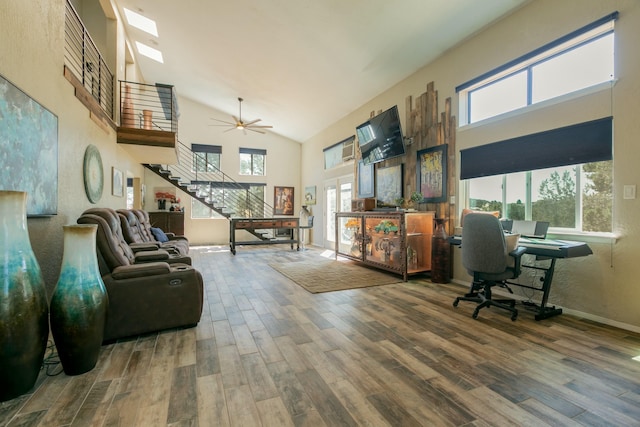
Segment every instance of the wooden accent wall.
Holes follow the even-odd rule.
[[[413,140],[410,145],[405,145],[406,155],[375,164],[375,168],[392,166],[404,163],[404,186],[403,197],[407,200],[417,187],[417,152],[424,149],[444,144],[448,144],[447,153],[447,198],[446,202],[420,204],[419,211],[436,211],[436,218],[447,218],[447,233],[452,235],[457,221],[457,210],[455,204],[451,204],[451,198],[457,191],[455,176],[456,176],[456,132],[457,124],[455,116],[451,116],[451,98],[446,98],[443,112],[438,112],[438,95],[433,81],[426,85],[426,91],[414,100],[412,96],[406,97],[405,102],[406,115],[403,130],[404,136]],[[356,153],[356,173],[357,171],[357,161],[361,154]]]

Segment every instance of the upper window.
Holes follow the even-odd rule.
[[[614,76],[614,20],[618,17],[616,12],[500,67],[459,86],[455,89],[459,94],[461,124],[470,124],[524,107],[613,80]]]
[[[192,144],[193,160],[192,172],[217,172],[220,170],[220,166],[222,147],[217,145]]]
[[[259,149],[239,148],[240,158],[240,175],[266,176],[266,158],[267,150]]]
[[[341,166],[346,162],[354,159],[355,149],[355,135],[354,135],[328,147],[323,149],[324,161],[325,166],[324,169],[327,170],[337,166]]]

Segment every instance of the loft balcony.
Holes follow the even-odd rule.
[[[174,86],[159,83],[152,85],[126,81],[120,81],[120,98],[121,102],[120,117],[120,125],[117,129],[117,142],[140,163],[149,164],[177,164],[177,104]]]

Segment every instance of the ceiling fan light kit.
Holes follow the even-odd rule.
[[[232,115],[233,122],[226,121],[213,118],[211,119],[223,123],[218,125],[210,125],[213,126],[232,126],[224,132],[228,132],[237,129],[242,130],[245,135],[247,130],[263,134],[265,134],[265,131],[261,129],[269,129],[273,127],[270,125],[259,125],[255,124],[261,121],[261,119],[256,119],[251,121],[245,122],[242,119],[242,106],[243,98],[239,97],[238,99],[239,103],[239,113],[238,117]]]

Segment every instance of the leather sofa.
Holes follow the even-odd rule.
[[[195,326],[200,320],[203,303],[203,281],[201,273],[186,263],[159,261],[153,259],[155,253],[163,252],[165,257],[169,255],[166,251],[157,250],[133,252],[122,236],[119,217],[114,210],[106,208],[95,208],[85,211],[76,221],[80,224],[98,224],[96,240],[98,260],[102,278],[108,294],[109,304],[104,334],[104,342],[110,342],[117,339],[171,328]]]
[[[152,233],[149,217],[147,212],[142,210],[126,209],[121,209],[116,211],[120,217],[123,236],[125,240],[135,252],[140,248],[149,245],[153,245],[159,249],[163,249],[171,253],[181,255],[188,255],[189,251],[189,242],[187,238],[183,236],[177,236],[172,233],[164,233],[169,241],[164,242],[158,241]]]

